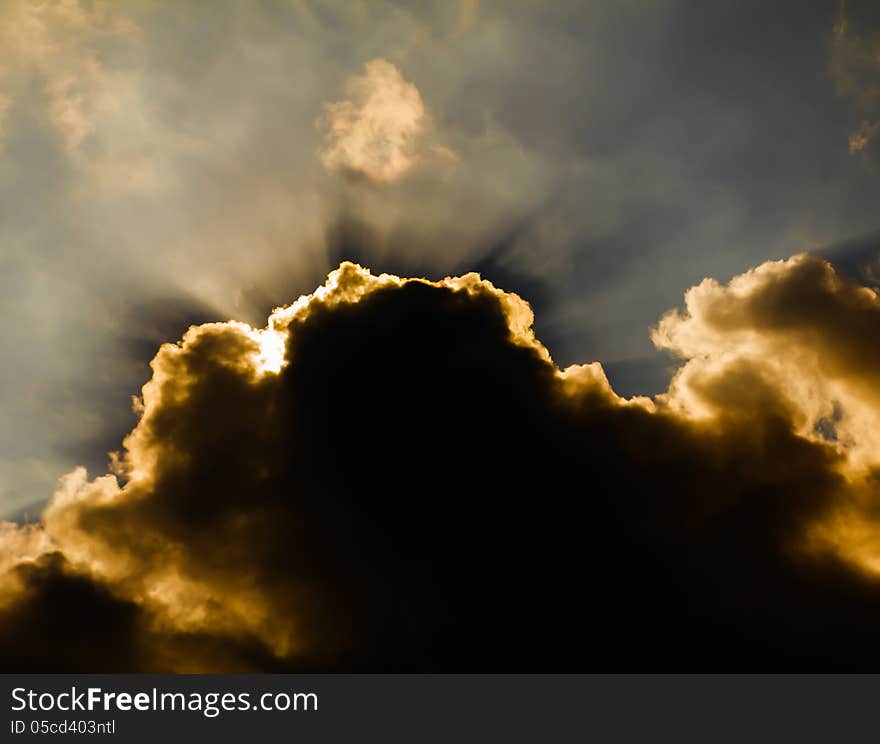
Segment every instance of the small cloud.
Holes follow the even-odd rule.
[[[851,154],[855,154],[864,150],[880,130],[880,119],[876,122],[872,123],[864,121],[858,130],[851,134],[849,138],[849,150]]]
[[[417,87],[404,79],[399,70],[385,59],[376,59],[366,64],[364,75],[351,78],[346,83],[347,100],[325,103],[323,116],[318,120],[318,126],[325,131],[325,143],[319,155],[325,167],[331,170],[341,170],[362,174],[375,181],[384,182],[396,180],[409,170],[417,160],[416,141],[427,127],[425,108]]]
[[[849,98],[865,118],[859,127],[848,136],[849,154],[863,153],[880,129],[880,121],[877,117],[880,106],[880,36],[867,30],[862,23],[854,22],[841,1],[837,18],[832,28],[832,37],[830,66],[838,93]]]

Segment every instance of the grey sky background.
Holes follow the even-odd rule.
[[[880,21],[872,3],[776,2],[478,2],[116,2],[3,0],[0,4],[0,401],[0,516],[20,514],[48,498],[58,477],[79,464],[99,472],[134,421],[129,401],[150,374],[147,364],[161,341],[175,340],[190,323],[235,318],[262,326],[268,310],[313,289],[340,258],[357,258],[374,269],[439,276],[475,269],[535,303],[538,333],[559,363],[601,360],[620,393],[658,392],[670,361],[651,350],[649,327],[702,277],[728,278],[764,260],[807,250],[822,251],[872,281],[880,219],[876,124],[880,119]],[[412,84],[424,111],[406,170],[384,182],[325,163],[328,104],[345,102],[373,80],[369,68],[405,95]]]

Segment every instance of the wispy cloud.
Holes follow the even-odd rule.
[[[850,154],[865,153],[880,129],[880,31],[864,27],[850,12],[846,5],[845,0],[841,0],[837,16],[832,31],[831,68],[838,91],[852,100],[859,112],[867,118],[850,135],[848,141]]]

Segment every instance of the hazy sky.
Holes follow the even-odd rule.
[[[4,348],[0,379],[0,515],[17,514],[50,497],[58,477],[80,464],[104,473],[107,456],[136,421],[129,401],[150,375],[147,365],[161,342],[176,339],[191,323],[234,318],[262,326],[268,310],[314,288],[341,259],[354,258],[373,268],[436,278],[476,269],[504,288],[522,293],[536,308],[538,334],[558,363],[601,360],[619,393],[658,392],[667,359],[653,350],[649,328],[705,275],[726,279],[757,263],[804,250],[821,250],[869,276],[879,228],[880,65],[876,3],[786,1],[462,2],[210,2],[6,0],[0,4],[0,336]]]

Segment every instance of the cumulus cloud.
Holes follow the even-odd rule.
[[[687,292],[685,310],[666,314],[653,332],[654,343],[687,360],[660,401],[690,417],[753,417],[760,412],[782,416],[804,440],[824,443],[844,460],[846,477],[859,486],[848,491],[853,503],[836,515],[835,524],[816,527],[827,536],[838,530],[839,549],[864,566],[880,567],[880,545],[873,517],[878,501],[875,483],[880,463],[880,377],[875,339],[880,338],[880,303],[876,290],[843,278],[824,259],[802,254],[786,261],[770,262],[737,277],[725,286],[708,279]]]
[[[655,663],[678,668],[836,667],[875,663],[873,637],[880,613],[876,528],[876,349],[880,303],[875,292],[844,279],[817,257],[802,256],[758,267],[725,285],[707,280],[687,293],[685,307],[663,317],[654,332],[655,342],[687,359],[667,393],[654,399],[616,396],[598,363],[558,368],[533,332],[529,304],[473,274],[437,282],[373,274],[344,262],[316,292],[274,312],[263,330],[236,322],[194,325],[179,342],[161,347],[137,405],[140,421],[126,439],[114,474],[89,480],[81,469],[68,475],[37,525],[3,527],[0,584],[0,654],[7,671],[413,670],[643,668]]]
[[[345,83],[348,99],[325,104],[324,116],[317,122],[325,132],[325,142],[320,154],[323,164],[329,169],[346,171],[361,174],[375,181],[392,181],[406,173],[417,161],[417,139],[427,126],[427,117],[421,96],[415,85],[405,80],[399,70],[385,59],[376,59],[366,63],[364,75],[351,78]]]
[[[877,413],[880,393],[879,360],[872,340],[880,336],[880,304],[875,290],[844,279],[824,260],[804,254],[785,261],[770,262],[735,278],[726,286],[708,278],[685,294],[685,311],[672,311],[664,317],[653,333],[654,343],[688,360],[674,380],[664,401],[693,415],[709,414],[717,410],[748,410],[747,404],[755,393],[755,387],[722,384],[731,370],[761,378],[762,387],[771,387],[776,401],[784,402],[801,436],[833,440],[852,464],[873,464],[877,458],[880,423]]]

